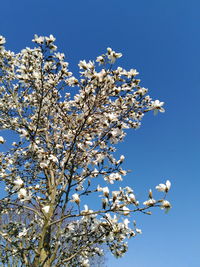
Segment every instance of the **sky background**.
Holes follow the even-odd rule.
[[[149,89],[149,94],[154,98],[165,102],[166,113],[155,116],[147,114],[140,129],[135,131],[129,131],[126,139],[119,147],[120,153],[126,156],[124,167],[133,171],[127,176],[124,183],[134,188],[138,199],[144,199],[149,188],[153,189],[156,185],[169,179],[172,183],[172,188],[168,197],[173,207],[167,215],[162,210],[156,210],[152,216],[141,215],[136,217],[138,227],[142,229],[143,234],[129,241],[129,252],[122,258],[117,260],[108,254],[107,267],[200,267],[200,214],[199,210],[200,196],[200,109],[199,105],[200,95],[200,0],[170,0],[126,0],[122,1],[116,0],[75,0],[71,1],[63,0],[25,0],[1,0],[0,34],[7,38],[7,48],[16,52],[27,46],[32,46],[33,34],[44,35],[53,34],[57,40],[58,51],[65,53],[73,71],[77,70],[76,66],[80,59],[93,60],[99,55],[105,52],[107,47],[111,47],[118,52],[122,52],[124,56],[116,63],[126,69],[135,68],[140,72],[141,85]]]

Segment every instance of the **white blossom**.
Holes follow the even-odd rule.
[[[34,39],[31,41],[38,43],[38,44],[42,44],[44,42],[45,38],[43,36],[39,36],[36,34],[35,33]]]
[[[44,169],[49,167],[48,166],[49,162],[47,161],[42,161],[44,162],[40,162],[40,168]]]
[[[76,193],[72,195],[72,200],[71,201],[75,202],[78,206],[80,203],[80,198],[78,194]]]
[[[2,45],[6,43],[5,38],[2,36],[0,36],[0,45]]]
[[[131,69],[131,70],[127,72],[127,73],[128,78],[132,78],[130,77],[135,76],[139,74],[136,69]]]
[[[133,189],[131,187],[127,186],[125,187],[126,191],[130,194],[133,193]]]
[[[118,173],[113,173],[111,174],[103,179],[105,179],[105,180],[112,184],[115,182],[113,181],[122,181],[122,176]]]
[[[107,187],[103,187],[102,190],[105,197],[109,197],[109,188]]]
[[[131,202],[135,203],[136,201],[135,195],[132,193],[129,195],[129,199],[130,197]]]
[[[0,138],[0,144],[6,143],[5,142],[5,141],[3,137],[1,135]]]
[[[48,205],[43,207],[42,206],[42,210],[46,213],[48,213],[50,209],[50,206]]]
[[[90,267],[89,260],[90,259],[84,259],[82,262],[82,267]]]
[[[122,54],[121,53],[117,53],[110,48],[107,48],[108,59],[109,59],[111,64],[114,64],[117,58],[123,57],[122,56]]]
[[[171,182],[168,180],[167,179],[166,184],[160,184],[157,186],[156,187],[157,190],[161,192],[166,192],[166,193],[170,190],[171,186]]]
[[[125,228],[128,228],[128,225],[130,222],[126,217],[123,221],[123,222],[125,226]]]
[[[126,216],[130,214],[130,209],[129,208],[124,206],[122,209],[123,209],[123,214]]]
[[[27,195],[27,190],[25,188],[21,188],[18,193],[18,197],[21,198],[25,198]]]
[[[118,159],[117,164],[119,164],[123,162],[125,158],[125,156],[123,155],[121,155],[119,161]]]
[[[142,203],[145,205],[148,206],[153,206],[156,202],[156,200],[152,199],[150,199]]]
[[[78,81],[75,77],[69,77],[66,81],[66,82],[68,85],[73,87],[73,86],[77,85]]]
[[[85,60],[82,61],[80,61],[78,65],[80,68],[81,69],[92,69],[94,67],[94,63],[91,61],[90,60],[87,64]]]
[[[28,229],[24,228],[23,231],[18,233],[18,237],[20,238],[26,236]]]
[[[14,187],[15,190],[21,188],[22,187],[24,183],[22,179],[19,177],[15,177],[18,179],[14,180],[14,182],[13,182],[15,186]]]
[[[48,42],[46,43],[51,43],[55,41],[56,39],[51,33],[49,37],[45,37],[45,40]]]
[[[162,107],[164,104],[164,102],[160,102],[159,100],[156,100],[151,102],[152,107],[154,110],[154,114],[157,114],[158,111],[163,112],[165,112],[164,108]]]
[[[161,208],[168,209],[172,208],[171,207],[171,205],[169,201],[165,200],[163,200],[161,204]]]
[[[84,210],[81,211],[81,214],[84,215],[88,215],[94,212],[92,211],[94,210],[90,210],[88,206],[88,205],[85,204],[84,206]]]
[[[57,157],[51,154],[48,159],[54,162],[54,163],[58,163],[58,161]]]
[[[104,64],[105,61],[103,56],[98,56],[96,60],[96,62],[99,62],[99,65]]]
[[[136,231],[138,234],[142,234],[142,230],[137,228],[136,227]]]
[[[27,190],[28,189],[22,188],[18,191],[18,197],[20,200],[20,201],[24,202],[22,201],[27,201],[31,199],[32,195],[29,191],[28,193]]]

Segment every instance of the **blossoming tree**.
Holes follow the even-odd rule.
[[[146,201],[140,205],[133,191],[129,186],[112,191],[112,185],[117,181],[121,181],[127,172],[122,169],[123,155],[115,159],[115,145],[125,138],[125,130],[130,128],[137,129],[145,113],[154,110],[164,112],[163,103],[158,100],[153,100],[147,94],[147,90],[139,85],[140,80],[136,79],[138,73],[135,69],[127,70],[120,67],[114,68],[113,63],[123,55],[108,48],[106,53],[98,57],[96,61],[102,68],[95,66],[95,62],[79,61],[80,79],[74,77],[68,69],[68,64],[65,60],[64,54],[56,52],[57,48],[54,43],[55,39],[52,35],[48,37],[40,37],[36,35],[33,41],[37,47],[24,49],[18,54],[5,49],[4,45],[5,41],[4,37],[0,36],[0,129],[13,134],[0,136],[0,142],[2,149],[0,156],[0,178],[5,188],[5,193],[0,202],[1,223],[0,228],[0,262],[5,266],[14,266],[14,262],[20,262],[21,266],[35,267],[62,266],[89,266],[90,258],[95,255],[103,253],[101,246],[105,244],[116,257],[121,256],[128,250],[127,239],[135,236],[142,232],[136,226],[132,219],[135,212],[140,213],[151,214],[152,207],[159,207],[163,209],[170,209],[170,204],[166,199],[166,195],[171,186],[169,181],[156,187],[163,194],[159,200],[154,199],[150,189]],[[5,141],[7,135],[14,139],[12,145]]]

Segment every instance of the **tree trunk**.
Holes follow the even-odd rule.
[[[33,263],[33,267],[50,267],[51,265],[50,256],[50,245],[51,227],[48,225],[44,225],[44,227],[41,235],[41,239],[39,245],[38,254],[35,258]]]

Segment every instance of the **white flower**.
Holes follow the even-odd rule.
[[[149,191],[149,198],[152,199],[153,198],[153,194],[151,188]]]
[[[125,228],[128,228],[128,225],[130,222],[126,217],[123,222],[125,226]]]
[[[108,176],[103,179],[105,180],[112,184],[115,182],[113,181],[119,180],[117,181],[122,181],[122,176],[118,173],[113,173]]]
[[[20,238],[26,235],[28,230],[25,228],[24,227],[23,231],[18,233],[18,237]]]
[[[87,124],[89,124],[90,125],[93,121],[92,117],[88,117],[87,120]]]
[[[123,155],[121,155],[119,161],[118,159],[117,164],[119,164],[123,162],[125,158],[125,156]]]
[[[144,88],[139,88],[137,92],[139,94],[143,96],[144,95],[148,92],[148,89]]]
[[[95,77],[99,82],[103,82],[103,78],[104,79],[106,75],[106,71],[104,69],[102,70],[101,71],[97,73],[97,71],[94,75]]]
[[[148,206],[153,206],[156,202],[156,200],[152,199],[150,199],[142,203],[145,205]]]
[[[142,234],[142,230],[137,228],[135,229],[138,234]]]
[[[109,188],[108,187],[104,187],[102,188],[103,194],[105,197],[109,197]]]
[[[45,37],[45,39],[48,44],[54,42],[56,39],[51,33],[49,37]]]
[[[129,208],[128,208],[124,206],[122,209],[123,209],[123,214],[126,216],[130,214],[130,212]]]
[[[89,261],[89,259],[84,259],[82,262],[82,267],[89,267],[90,266]]]
[[[169,191],[171,187],[171,183],[168,179],[166,182],[167,191]]]
[[[124,170],[120,170],[120,174],[124,176],[127,174],[127,171]]]
[[[117,53],[110,48],[107,48],[107,56],[110,61],[111,64],[114,64],[117,58],[123,57],[122,56],[122,54],[121,53]]]
[[[98,184],[97,189],[95,189],[99,192],[100,192],[104,189]]]
[[[94,63],[91,61],[88,62],[88,64],[85,60],[81,60],[83,61],[80,61],[78,65],[80,69],[86,69],[84,70],[89,69],[95,68],[94,67]]]
[[[91,176],[92,177],[97,177],[99,173],[99,172],[96,168],[92,171]]]
[[[37,79],[41,79],[41,73],[40,72],[34,71],[32,74],[33,78]]]
[[[91,141],[86,141],[86,143],[85,141],[86,145],[91,146],[93,145],[93,142]]]
[[[82,216],[83,215],[87,215],[93,213],[93,210],[90,210],[88,207],[88,205],[84,205],[84,210],[81,211]]]
[[[133,189],[131,187],[127,186],[125,188],[128,194],[129,192],[129,194],[133,193]]]
[[[5,142],[4,138],[1,136],[0,137],[0,144],[4,144]]]
[[[117,115],[113,113],[110,113],[106,115],[111,122],[117,121],[118,119],[117,120]]]
[[[72,195],[72,200],[71,201],[76,203],[78,206],[80,203],[80,199],[78,194],[76,193]]]
[[[68,85],[73,87],[74,86],[77,84],[78,84],[78,80],[74,77],[73,76],[69,78],[66,80],[66,82]]]
[[[112,191],[113,202],[115,202],[120,193],[119,191]]]
[[[77,185],[76,190],[76,191],[80,191],[84,190],[84,188],[82,184],[81,183]]]
[[[129,197],[132,203],[135,203],[136,201],[135,195],[132,193],[129,195]]]
[[[36,35],[35,33],[34,38],[32,41],[39,44],[43,44],[44,43],[44,39],[46,39],[42,36],[38,37],[37,33]]]
[[[100,153],[96,155],[96,160],[92,162],[92,164],[97,165],[97,164],[102,162],[104,160],[105,156],[103,153]]]
[[[2,45],[6,43],[5,38],[2,36],[0,36],[0,45]]]
[[[165,200],[163,200],[162,203],[161,208],[164,209],[170,209],[171,207],[171,205],[169,201]]]
[[[25,188],[21,188],[18,193],[18,197],[21,198],[23,198],[27,196],[27,190]]]
[[[64,53],[57,52],[56,54],[55,52],[55,55],[58,59],[59,60],[61,61],[64,60],[65,57]]]
[[[162,107],[164,104],[164,102],[160,102],[159,100],[154,100],[156,101],[151,101],[152,108],[154,109],[154,114],[157,114],[158,110],[161,112],[165,112],[164,108]]]
[[[20,186],[21,188],[24,183],[23,181],[20,177],[16,177],[18,178],[13,182],[15,184],[14,189],[15,190],[20,188]]]
[[[50,206],[48,204],[47,206],[45,206],[41,209],[46,213],[48,213],[50,209]]]
[[[96,60],[96,62],[99,62],[99,65],[104,64],[105,61],[103,56],[98,56]]]
[[[136,69],[129,69],[131,70],[127,72],[128,76],[128,78],[132,78],[130,77],[135,76],[139,74],[139,71],[138,73]]]
[[[40,168],[43,169],[48,168],[48,161],[43,162],[45,161],[41,162],[40,164]]]
[[[29,135],[28,132],[24,129],[19,129],[20,136],[21,138],[26,137],[30,136]]]
[[[40,187],[39,183],[38,185],[37,183],[35,186],[35,189],[39,189]]]
[[[168,179],[166,182],[166,184],[160,184],[157,186],[156,187],[157,190],[161,192],[166,192],[167,193],[171,187],[171,183]]]
[[[88,205],[84,205],[84,211],[87,212],[89,211]]]
[[[54,162],[54,163],[58,163],[58,161],[57,157],[51,154],[48,159]]]
[[[125,158],[125,156],[123,155],[120,156],[120,161],[123,162]]]
[[[31,199],[32,195],[31,193],[28,194],[27,190],[25,188],[21,188],[18,192],[18,197],[20,200],[20,201],[24,202],[22,201],[27,201]]]
[[[105,209],[106,209],[106,207],[108,203],[108,198],[104,199],[106,198],[102,199],[102,208]]]

